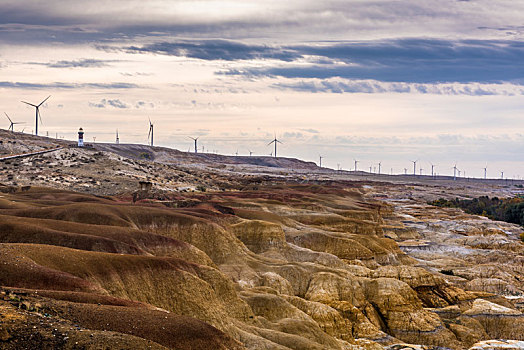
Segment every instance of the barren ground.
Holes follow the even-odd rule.
[[[426,202],[441,197],[513,196],[522,189],[507,181],[374,175],[317,168],[314,164],[285,158],[196,155],[158,147],[99,144],[80,150],[68,142],[0,131],[0,155],[27,153],[62,146],[60,150],[41,155],[0,161],[0,348],[12,349],[33,348],[41,343],[44,348],[85,349],[113,348],[236,349],[475,349],[522,348],[524,337],[524,247],[518,238],[523,228],[464,213],[457,209],[435,208]],[[154,187],[149,191],[138,191],[138,181],[150,180]]]

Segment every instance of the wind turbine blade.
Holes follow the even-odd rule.
[[[40,103],[37,107],[39,107],[48,100],[51,96],[50,94],[49,96]]]
[[[43,125],[43,120],[42,122],[41,114],[38,107],[37,106],[37,110],[38,116],[40,120],[40,124]]]
[[[39,107],[35,105],[25,101],[21,101],[21,102],[34,107]]]
[[[284,143],[278,140],[274,140],[277,142],[281,144]]]
[[[13,123],[9,116],[8,116],[6,112],[4,112],[4,113],[11,123]]]

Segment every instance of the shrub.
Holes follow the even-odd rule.
[[[511,198],[505,198],[501,199],[497,197],[490,198],[486,196],[482,196],[478,198],[461,200],[457,198],[453,200],[448,200],[441,198],[428,204],[441,207],[454,207],[463,209],[466,212],[472,214],[485,216],[494,220],[498,220],[521,225],[524,226],[524,199],[519,197]]]

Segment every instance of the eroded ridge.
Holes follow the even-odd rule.
[[[133,201],[130,195],[103,197],[45,188],[1,188],[0,207],[0,283],[2,287],[0,345],[14,349],[37,339],[22,330],[35,326],[33,333],[53,346],[96,348],[117,336],[121,348],[242,349],[322,349],[479,348],[492,339],[524,340],[524,320],[521,310],[523,245],[516,239],[520,229],[511,225],[496,223],[456,211],[430,207],[422,201],[402,199],[400,186],[378,184],[370,186],[344,180],[298,184],[293,181],[259,178],[245,181],[230,190],[201,193],[172,192]]]

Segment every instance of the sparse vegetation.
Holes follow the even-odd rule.
[[[139,158],[142,159],[150,160],[151,158],[151,154],[150,154],[146,152],[142,152],[139,154]]]
[[[429,203],[432,205],[440,207],[460,208],[468,213],[485,216],[493,220],[497,220],[517,224],[524,226],[524,198],[519,198],[517,197],[508,199],[495,197],[481,196],[482,197],[471,199],[460,199],[448,200],[441,198]]]

